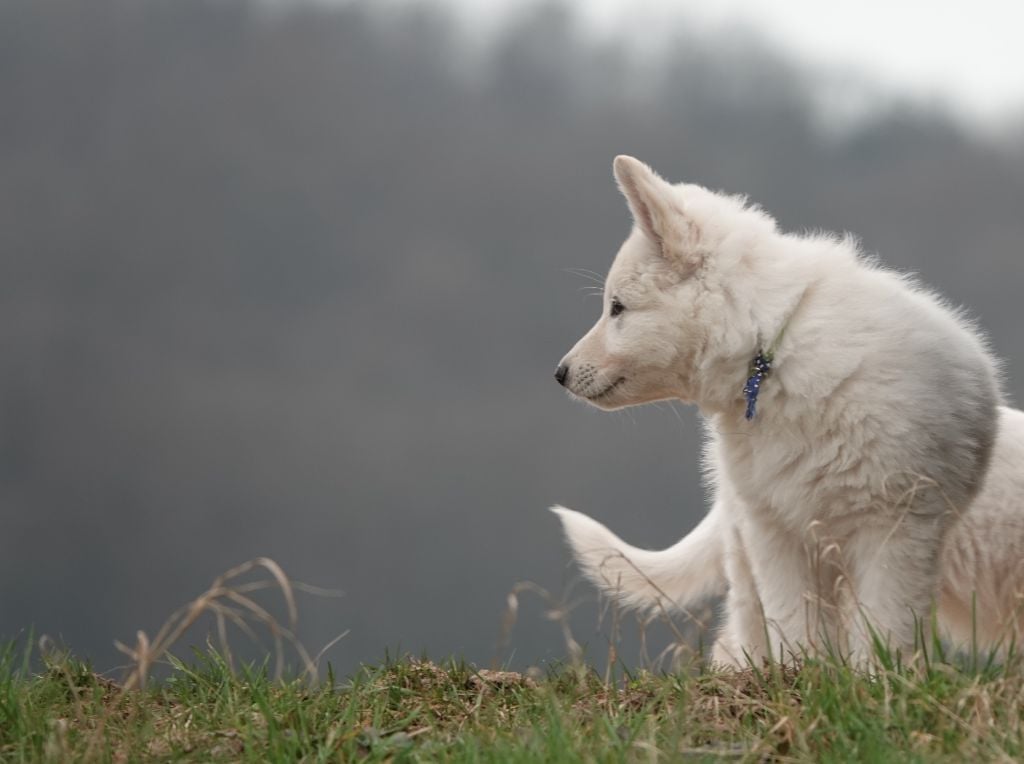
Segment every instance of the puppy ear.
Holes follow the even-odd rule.
[[[699,230],[693,222],[688,219],[672,186],[653,171],[649,166],[630,156],[620,155],[614,159],[613,170],[618,186],[626,198],[634,219],[644,234],[656,244],[665,256],[683,256],[687,258],[694,256],[693,248],[699,239]]]

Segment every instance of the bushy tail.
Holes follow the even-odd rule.
[[[724,593],[726,586],[724,570],[723,530],[719,523],[720,511],[717,504],[693,531],[673,546],[661,551],[642,550],[625,543],[600,523],[581,513],[559,506],[550,508],[558,515],[577,562],[587,577],[604,593],[628,607],[643,609],[684,609],[699,598]]]

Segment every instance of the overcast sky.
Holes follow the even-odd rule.
[[[797,59],[866,75],[892,93],[926,101],[949,104],[983,126],[988,122],[1024,115],[1024,4],[1016,0],[975,0],[970,3],[917,0],[888,0],[884,3],[866,3],[855,0],[834,0],[824,3],[813,0],[677,0],[589,0],[571,3],[596,33],[625,33],[632,42],[643,45],[653,29],[660,35],[672,28],[671,22],[682,17],[707,29],[745,27],[758,32]],[[475,26],[492,32],[515,15],[536,4],[538,0],[377,0],[382,4],[432,3],[456,7]],[[344,2],[348,0],[321,0],[325,2]]]

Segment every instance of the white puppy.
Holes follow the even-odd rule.
[[[827,648],[863,663],[871,658],[871,630],[902,650],[913,648],[916,628],[930,623],[933,604],[945,636],[956,643],[993,645],[1016,634],[1024,588],[1024,413],[1002,406],[995,363],[972,324],[934,295],[862,254],[850,237],[784,234],[767,214],[739,197],[721,195],[696,185],[667,183],[638,160],[620,155],[613,166],[636,223],[610,268],[600,320],[561,361],[555,376],[572,394],[606,410],[669,398],[697,404],[708,423],[706,462],[714,506],[693,532],[664,552],[635,549],[581,513],[555,506],[576,558],[591,581],[630,607],[684,607],[700,597],[726,594],[724,624],[711,659],[729,665]]]

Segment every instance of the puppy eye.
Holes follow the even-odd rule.
[[[617,316],[625,310],[625,306],[616,298],[612,298],[610,309],[610,316],[613,317]]]

